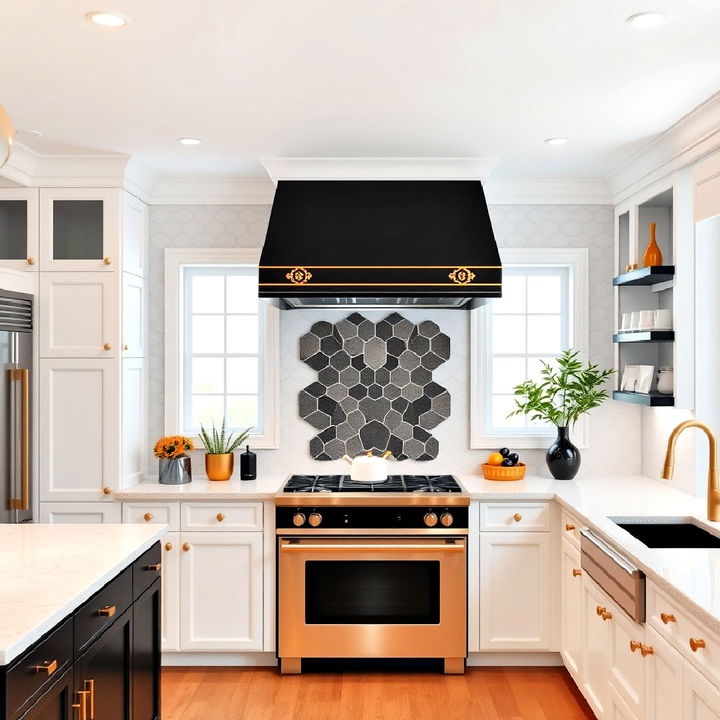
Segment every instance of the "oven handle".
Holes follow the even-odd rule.
[[[309,549],[316,550],[366,550],[385,549],[414,551],[419,549],[424,550],[428,549],[446,551],[452,551],[456,552],[465,550],[465,544],[370,544],[366,543],[350,544],[314,544],[310,543],[304,544],[292,544],[282,542],[280,546],[281,551],[297,551]]]

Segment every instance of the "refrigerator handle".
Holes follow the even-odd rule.
[[[11,382],[20,382],[21,403],[20,410],[20,432],[21,460],[20,464],[21,480],[21,497],[9,499],[10,510],[29,510],[29,487],[30,475],[29,471],[30,453],[29,401],[29,369],[9,369],[9,378]],[[13,435],[16,436],[17,430],[17,418],[16,414],[13,418]]]

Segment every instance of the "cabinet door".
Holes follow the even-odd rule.
[[[74,673],[74,685],[76,693],[86,692],[87,714],[80,713],[79,717],[95,718],[99,720],[128,720],[131,716],[131,699],[130,695],[132,659],[132,607],[122,614],[80,658],[76,659]]]
[[[146,432],[146,361],[141,358],[122,358],[122,372],[121,398],[122,406],[122,450],[121,486],[126,487],[141,482],[144,476],[145,462],[145,455],[148,443]]]
[[[66,502],[40,502],[39,507],[39,522],[55,524],[102,523],[119,523],[121,519],[120,503],[98,502],[70,503]]]
[[[21,718],[25,720],[68,720],[72,717],[71,710],[71,703],[81,702],[77,695],[73,699],[72,686],[73,674],[71,669],[57,681],[23,716],[12,715],[7,718],[15,720]]]
[[[685,662],[683,682],[684,690],[684,720],[720,720],[720,690],[687,662]]]
[[[160,672],[161,660],[160,656],[161,632],[161,582],[157,579],[135,602],[133,606],[132,685],[132,720],[157,720],[160,715]]]
[[[123,287],[122,305],[123,309],[122,328],[123,357],[143,357],[145,353],[145,331],[146,325],[145,321],[144,280],[138,276],[128,273],[122,273]]]
[[[480,610],[481,650],[511,649],[516,650],[550,650],[550,533],[536,532],[481,532],[480,537]]]
[[[118,355],[117,345],[119,337],[119,314],[117,302],[117,276],[112,273],[41,273],[39,288],[39,354],[41,358],[48,357],[112,358]]]
[[[113,501],[110,494],[118,487],[119,461],[119,399],[117,362],[109,360],[58,360],[40,360],[39,397],[39,445],[42,449],[39,455],[40,501]]]
[[[263,533],[242,533],[234,532],[220,533],[198,532],[181,534],[183,552],[181,558],[181,650],[262,650]]]
[[[50,188],[40,190],[40,269],[56,271],[112,271],[120,268],[119,259],[119,203],[120,191],[111,189]]]
[[[22,188],[0,188],[0,266],[17,270],[32,271],[38,271],[38,190]]]
[[[646,696],[646,719],[651,720],[676,720],[683,717],[683,673],[684,661],[682,656],[672,647],[650,626],[646,624],[646,645],[652,648],[652,654],[646,656],[644,665]]]
[[[599,591],[588,577],[584,574],[583,579],[582,649],[582,680],[581,689],[583,694],[598,718],[602,720],[606,715],[607,689],[607,675],[606,668],[608,648],[608,625],[598,613],[598,608],[606,607],[606,602],[603,594]]]
[[[645,705],[644,672],[645,660],[639,644],[644,644],[645,638],[644,627],[632,621],[615,605],[608,602],[607,607],[612,616],[604,621],[608,627],[608,657],[607,662],[608,682],[623,700],[631,712],[638,717],[642,717]]]
[[[148,230],[148,206],[140,200],[126,192],[123,192],[122,203],[122,229],[123,271],[142,277],[145,275],[145,264],[146,242]]]
[[[580,561],[580,554],[577,548],[567,540],[562,539],[561,546],[561,653],[566,667],[578,684],[581,678],[582,630],[582,607],[583,603],[582,588],[582,573]]]
[[[162,577],[161,647],[163,651],[180,651],[180,563],[182,550],[179,532],[170,532],[165,535],[163,542]]]

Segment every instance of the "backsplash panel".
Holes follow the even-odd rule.
[[[313,323],[309,332],[299,338],[299,358],[318,373],[317,380],[300,391],[298,399],[299,416],[320,432],[309,441],[310,456],[315,460],[330,461],[372,450],[382,453],[389,449],[396,459],[426,461],[438,458],[439,441],[429,432],[450,416],[451,402],[447,389],[432,380],[432,372],[450,358],[450,338],[433,322],[428,320],[415,324],[395,312],[376,323],[355,312],[334,324],[324,320]]]

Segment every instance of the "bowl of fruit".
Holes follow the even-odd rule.
[[[519,457],[517,453],[513,452],[508,448],[501,448],[499,451],[491,453],[488,458],[487,462],[482,465],[484,479],[502,481],[509,481],[520,480],[524,478],[526,467],[525,463],[519,462]]]

